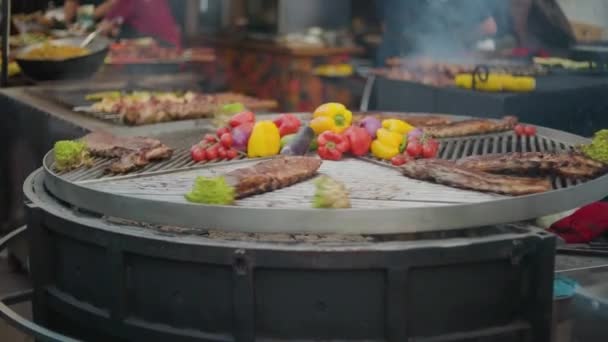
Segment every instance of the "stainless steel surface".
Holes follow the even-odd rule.
[[[353,208],[345,210],[319,210],[309,208],[314,190],[311,180],[291,187],[241,200],[234,206],[211,206],[188,203],[182,197],[190,188],[196,176],[218,174],[256,161],[247,160],[238,162],[201,165],[190,163],[186,146],[182,146],[174,160],[151,166],[135,174],[117,177],[109,177],[99,172],[102,164],[89,171],[80,171],[59,175],[52,171],[52,154],[44,159],[45,185],[52,194],[75,206],[104,215],[155,224],[232,231],[274,233],[282,232],[368,234],[391,234],[458,229],[521,221],[573,208],[603,198],[608,184],[608,175],[582,184],[565,180],[554,181],[556,191],[515,198],[462,190],[405,178],[396,170],[381,161],[350,159],[339,162],[324,162],[320,172],[344,181],[351,193]],[[440,154],[443,159],[456,159],[471,155],[517,151],[540,151],[569,149],[588,140],[567,133],[539,127],[538,137],[519,139],[511,133],[443,140]]]

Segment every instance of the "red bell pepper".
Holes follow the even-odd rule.
[[[317,140],[318,144],[318,155],[323,159],[336,161],[341,159],[343,154],[349,150],[350,146],[348,138],[340,134],[329,131],[320,134]]]
[[[355,156],[361,156],[366,155],[369,151],[372,142],[372,138],[365,128],[355,126],[351,126],[346,130],[345,135],[348,138],[350,146],[350,152]]]
[[[245,111],[234,115],[229,121],[229,126],[232,127],[236,127],[242,125],[240,124],[249,123],[254,123],[255,121],[255,116],[253,112],[249,111]]]
[[[301,125],[301,121],[295,115],[291,114],[281,114],[278,118],[274,120],[275,125],[279,128],[279,132],[281,137],[286,136],[284,135],[294,134],[298,132]]]

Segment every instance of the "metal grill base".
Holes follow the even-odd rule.
[[[29,179],[25,192],[32,202],[28,214],[31,237],[31,267],[35,289],[34,312],[36,322],[89,341],[307,341],[333,340],[354,341],[550,341],[555,239],[546,233],[526,226],[510,225],[491,228],[495,234],[433,235],[410,237],[384,237],[380,240],[342,241],[303,241],[279,242],[174,234],[104,221],[98,217],[72,211],[51,197],[44,189],[41,172]]]

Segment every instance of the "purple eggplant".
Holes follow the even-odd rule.
[[[315,136],[314,132],[311,127],[305,126],[307,127],[302,127],[294,137],[288,141],[286,145],[282,148],[281,153],[283,155],[305,155],[309,151],[311,147],[311,143]]]

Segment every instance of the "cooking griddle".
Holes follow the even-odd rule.
[[[552,178],[554,190],[545,193],[518,197],[512,197],[462,190],[407,178],[387,163],[373,158],[349,159],[338,162],[324,161],[320,172],[343,182],[350,191],[353,208],[341,210],[323,210],[310,208],[315,186],[311,180],[286,188],[237,201],[236,206],[215,206],[191,204],[182,196],[190,190],[195,178],[200,175],[213,176],[260,161],[245,159],[236,161],[199,164],[191,163],[187,146],[181,146],[171,160],[150,165],[133,175],[114,176],[102,173],[106,160],[98,160],[94,168],[59,174],[52,171],[53,157],[51,152],[44,158],[45,186],[57,197],[75,206],[107,216],[162,225],[259,233],[287,232],[309,233],[389,234],[458,229],[522,221],[574,208],[603,198],[608,187],[608,175],[586,182],[560,178]],[[589,140],[566,133],[539,127],[537,137],[517,137],[512,132],[441,140],[440,158],[454,160],[468,156],[495,153],[539,151],[566,151]]]

